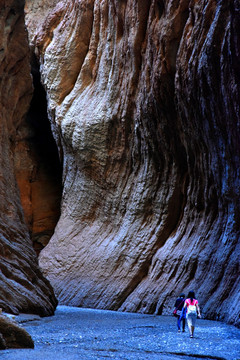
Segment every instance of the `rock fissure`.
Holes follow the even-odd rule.
[[[46,94],[41,84],[40,80],[39,65],[34,57],[32,63],[32,70],[34,89],[33,97],[31,103],[30,108],[27,114],[26,122],[17,128],[17,134],[16,141],[14,145],[15,161],[15,171],[18,184],[26,223],[29,229],[30,235],[33,242],[34,248],[37,254],[46,246],[53,233],[60,214],[60,207],[62,191],[62,167],[60,163],[58,152],[51,130],[47,112],[47,105]]]

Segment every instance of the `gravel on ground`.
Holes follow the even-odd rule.
[[[199,319],[196,324],[195,337],[191,340],[187,330],[183,333],[177,333],[176,319],[171,316],[162,316],[90,309],[62,306],[58,306],[54,316],[43,318],[26,315],[17,316],[16,320],[31,334],[35,344],[35,349],[9,349],[0,351],[0,360],[101,360],[105,359],[126,360],[195,360],[201,359],[210,360],[240,360],[240,329],[220,322]]]

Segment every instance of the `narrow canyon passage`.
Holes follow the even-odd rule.
[[[239,37],[239,6],[237,1],[226,2],[177,0],[165,1],[148,0],[100,1],[88,0],[46,3],[40,0],[37,6],[26,0],[26,25],[28,29],[30,46],[37,56],[40,66],[42,82],[47,95],[49,119],[60,151],[63,155],[63,185],[61,215],[53,236],[39,256],[39,263],[44,275],[50,281],[61,304],[74,306],[159,314],[166,314],[169,310],[169,300],[180,293],[195,289],[206,317],[239,324],[239,267],[238,254],[240,242],[239,205],[240,134],[239,129],[239,88],[237,58],[240,50]],[[229,313],[230,303],[234,309]]]

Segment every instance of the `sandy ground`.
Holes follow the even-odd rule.
[[[35,343],[35,349],[0,350],[0,360],[98,360],[102,359],[131,360],[197,360],[201,359],[222,360],[240,360],[240,329],[218,322],[198,319],[194,338],[190,339],[188,332],[178,334],[175,317],[167,316],[159,316],[87,309],[59,306],[54,317],[42,318],[21,315],[17,319],[31,335]]]

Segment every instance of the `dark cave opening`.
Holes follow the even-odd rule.
[[[34,90],[32,99],[24,128],[24,135],[21,139],[20,156],[25,158],[20,161],[24,164],[18,172],[18,181],[25,218],[33,244],[34,248],[38,256],[42,249],[46,246],[54,232],[55,227],[59,219],[60,213],[62,190],[62,165],[60,161],[57,146],[52,133],[47,111],[47,102],[46,93],[40,79],[39,65],[37,59],[33,57],[32,62],[32,71]]]

